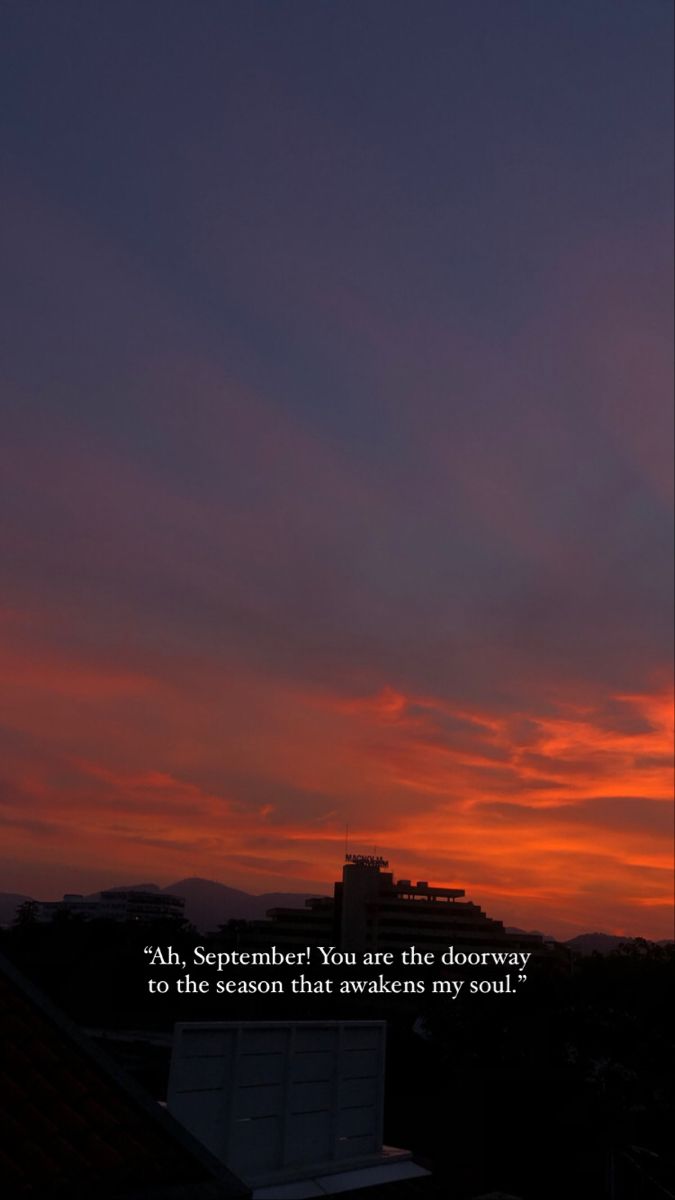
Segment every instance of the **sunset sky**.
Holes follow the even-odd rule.
[[[277,0],[118,0],[109,4],[8,0],[3,4],[2,375],[0,577],[0,889],[47,898],[108,885],[199,875],[251,891],[328,889],[341,870],[347,822],[352,849],[385,854],[396,875],[458,885],[497,919],[570,937],[583,929],[672,937],[672,6],[658,1]]]

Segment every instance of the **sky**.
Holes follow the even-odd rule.
[[[386,855],[396,875],[455,885],[504,923],[570,936],[583,930],[672,937],[672,6],[659,0],[450,3],[446,0],[222,0],[2,2],[2,415],[0,445],[0,889],[46,898],[118,884],[202,876],[251,891],[329,891],[349,849]]]

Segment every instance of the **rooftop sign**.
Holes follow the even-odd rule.
[[[364,855],[347,853],[345,856],[346,862],[359,866],[374,867],[388,867],[389,863],[384,858],[370,855]]]

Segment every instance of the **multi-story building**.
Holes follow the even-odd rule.
[[[99,897],[85,897],[80,894],[65,894],[61,901],[37,902],[36,918],[42,922],[52,920],[57,914],[67,914],[89,920],[138,921],[153,921],[163,919],[183,919],[185,902],[184,898],[157,891],[147,891],[136,889],[120,889],[101,892]]]
[[[308,898],[304,908],[283,907],[269,910],[267,920],[231,923],[228,929],[242,944],[313,945],[333,945],[343,950],[364,951],[369,949],[396,950],[412,945],[421,949],[447,947],[449,943],[479,949],[498,944],[535,949],[544,945],[539,935],[507,933],[501,921],[488,917],[479,906],[465,899],[464,889],[430,885],[427,881],[395,880],[384,858],[347,854],[341,881],[335,883],[333,897]]]

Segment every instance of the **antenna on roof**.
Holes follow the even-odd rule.
[[[345,858],[347,857],[349,848],[349,827],[348,823],[345,823]]]

